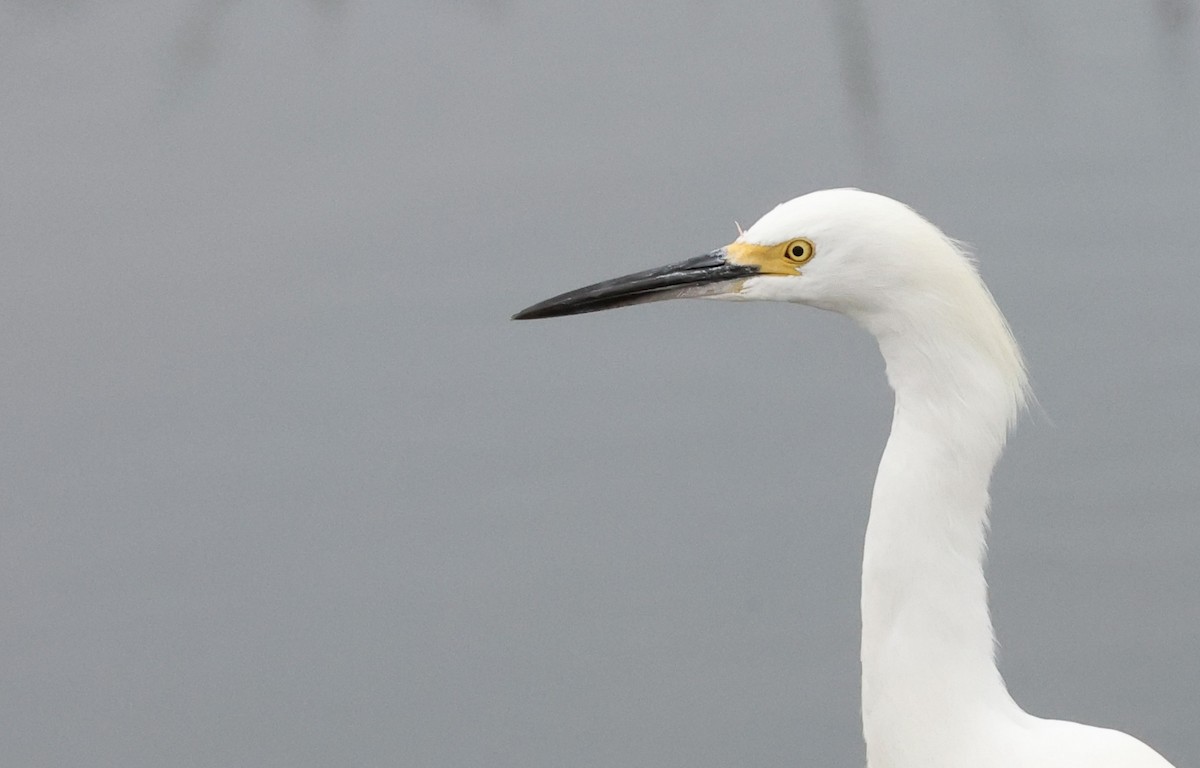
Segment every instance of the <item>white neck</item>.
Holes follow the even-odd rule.
[[[954,765],[980,729],[1000,718],[1012,719],[1022,714],[1010,697],[994,662],[994,642],[983,569],[989,481],[1013,418],[1023,402],[1024,378],[1019,355],[1002,317],[978,283],[993,317],[979,317],[977,301],[973,318],[955,317],[956,312],[914,312],[863,320],[879,342],[896,399],[893,426],[877,475],[865,543],[862,591],[862,686],[864,731],[870,768],[903,768]]]

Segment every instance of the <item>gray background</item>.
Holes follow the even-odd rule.
[[[866,507],[891,408],[877,352],[865,334],[835,315],[790,306],[676,302],[543,323],[509,323],[509,313],[555,292],[720,246],[777,202],[815,188],[857,184],[902,198],[974,248],[1028,355],[1041,406],[1020,428],[996,477],[990,575],[1003,669],[1017,698],[1033,712],[1122,727],[1150,741],[1181,767],[1200,760],[1200,398],[1200,8],[1187,0],[735,3],[729,2],[22,2],[0,4],[0,353],[3,498],[0,556],[0,764],[19,766],[859,766],[857,584]]]

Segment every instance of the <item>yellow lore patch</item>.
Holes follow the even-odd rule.
[[[761,274],[768,275],[795,275],[800,273],[801,266],[813,258],[815,251],[812,243],[806,239],[796,239],[787,242],[770,245],[763,245],[735,242],[725,247],[728,261],[738,264],[758,266]]]

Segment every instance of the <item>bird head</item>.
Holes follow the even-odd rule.
[[[1020,351],[1005,320],[968,256],[936,227],[908,207],[885,196],[851,189],[817,191],[786,202],[771,210],[732,243],[695,258],[593,284],[540,302],[514,315],[514,319],[531,319],[583,313],[673,298],[694,297],[793,302],[839,312],[852,318],[875,336],[887,364],[887,378],[897,392],[917,393],[905,402],[958,403],[978,414],[990,409],[997,447],[1027,401],[1028,383]],[[927,397],[934,389],[945,392],[941,399]]]
[[[917,284],[927,285],[932,280],[972,269],[939,230],[903,204],[884,196],[853,189],[817,191],[780,204],[743,233],[732,243],[687,260],[597,283],[550,298],[517,313],[513,319],[533,319],[583,313],[674,298],[694,297],[795,302],[837,311],[862,319],[900,301]]]

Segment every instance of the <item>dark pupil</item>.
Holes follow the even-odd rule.
[[[794,245],[791,250],[793,257],[798,258],[802,258],[805,252],[803,246],[799,245]]]

